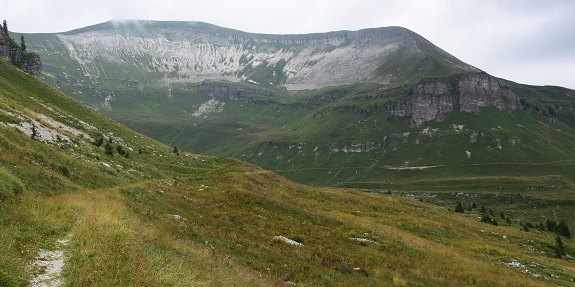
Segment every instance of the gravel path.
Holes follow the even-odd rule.
[[[52,251],[40,249],[35,259],[30,262],[29,268],[31,274],[30,287],[52,287],[61,286],[63,283],[61,276],[62,270],[65,263],[65,255],[63,249],[64,246],[68,244],[69,240],[67,239],[60,239],[56,241],[55,250]]]

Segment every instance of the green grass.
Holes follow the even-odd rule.
[[[226,104],[221,112],[198,118],[191,115],[199,106],[212,98],[206,91],[177,85],[172,87],[172,99],[160,99],[155,96],[161,91],[140,94],[140,100],[132,99],[116,107],[122,111],[104,112],[130,127],[158,140],[183,150],[211,155],[230,156],[270,169],[299,182],[316,185],[349,186],[355,182],[369,182],[394,181],[393,177],[400,179],[410,179],[412,172],[389,172],[388,167],[417,166],[441,166],[441,168],[422,172],[428,175],[463,179],[478,174],[489,176],[518,176],[522,174],[541,177],[559,175],[571,180],[573,176],[569,167],[574,155],[572,147],[575,131],[568,122],[549,123],[543,115],[526,111],[503,112],[493,108],[484,108],[477,114],[455,112],[448,115],[440,122],[429,122],[418,128],[411,128],[407,119],[393,117],[384,112],[361,113],[397,100],[388,97],[359,100],[362,96],[382,94],[382,85],[355,85],[289,94],[277,89],[278,96],[268,96],[246,92],[233,101],[222,95],[215,99]],[[379,146],[376,150],[363,153],[334,153],[329,150],[334,146],[342,147],[369,142]],[[246,89],[250,86],[227,84],[228,88]],[[408,94],[404,87],[396,87],[399,95]],[[478,133],[477,142],[470,143],[472,133]],[[457,131],[453,126],[464,125],[463,130]],[[217,87],[226,87],[226,83],[216,83]],[[273,88],[266,88],[265,92],[273,92]],[[513,145],[512,140],[520,140]]]
[[[163,285],[174,286],[266,286],[281,285],[288,281],[303,285],[340,286],[463,286],[548,286],[568,283],[575,271],[570,257],[554,258],[554,233],[520,231],[517,225],[494,226],[480,222],[475,213],[457,214],[447,208],[401,197],[401,191],[393,190],[394,195],[354,190],[304,186],[253,165],[231,158],[204,156],[185,152],[173,153],[173,147],[159,143],[119,125],[0,61],[0,68],[5,71],[0,78],[0,109],[35,120],[40,114],[86,133],[113,136],[113,144],[131,149],[130,156],[106,155],[104,145],[97,146],[81,136],[66,133],[71,139],[68,144],[45,144],[7,126],[0,126],[0,174],[2,181],[11,184],[9,195],[0,200],[0,243],[4,248],[0,258],[0,286],[25,286],[33,275],[27,267],[40,250],[63,249],[67,257],[62,276],[67,285],[76,286],[120,285],[125,286]],[[561,210],[561,217],[570,211],[571,187],[568,172],[549,178],[540,176],[538,168],[548,172],[568,165],[558,162],[542,168],[539,163],[521,164],[516,176],[489,177],[492,167],[465,165],[416,171],[403,171],[383,169],[395,184],[405,184],[406,189],[414,189],[444,180],[451,186],[466,186],[464,176],[442,177],[461,168],[482,171],[477,188],[493,192],[490,187],[506,181],[516,182],[522,174],[530,174],[517,187],[527,183],[539,188],[553,181],[566,185],[564,189],[541,193],[532,190],[522,199],[511,202],[518,207],[536,198],[546,205],[545,211]],[[285,139],[275,141],[279,147],[286,143],[295,160],[306,160],[300,153],[294,124],[279,132]],[[347,178],[361,179],[360,170],[339,168],[332,176],[337,180],[340,173]],[[272,134],[263,123],[258,126],[245,126],[247,130],[264,139]],[[271,107],[259,115],[264,118],[273,113],[280,114],[281,121],[293,117],[294,110],[281,112]],[[507,265],[515,260],[526,265],[525,269],[546,279],[539,279]],[[402,153],[402,141],[414,141],[416,134],[396,139],[391,147]],[[272,240],[276,236],[284,236],[305,244],[299,247]],[[575,246],[571,239],[564,239],[568,256],[575,256]],[[352,159],[339,152],[328,164]],[[496,199],[489,198],[488,204],[498,211],[502,210]],[[55,242],[64,237],[71,241],[64,247],[58,246]],[[264,152],[276,149],[273,144],[258,146]],[[504,211],[516,220],[522,211]],[[313,150],[312,146],[303,145],[301,152]],[[353,133],[344,126],[335,131]],[[566,208],[551,208],[562,201]],[[97,130],[84,126],[80,120],[94,126]],[[402,132],[402,127],[395,127],[394,133]],[[306,172],[309,179],[316,173]],[[421,182],[413,180],[422,175]]]

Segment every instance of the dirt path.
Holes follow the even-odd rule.
[[[29,287],[52,287],[61,286],[63,283],[61,276],[62,270],[64,266],[66,258],[63,249],[68,243],[70,239],[64,238],[56,241],[55,250],[52,251],[40,249],[37,256],[32,262],[31,260],[29,267],[31,276]]]

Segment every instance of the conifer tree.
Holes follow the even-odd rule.
[[[111,144],[110,143],[109,141],[107,144],[106,142],[105,149],[105,153],[111,156],[113,155],[113,148]]]
[[[26,51],[26,46],[24,36],[25,35],[21,35],[21,37],[20,46],[23,51]]]
[[[569,238],[571,238],[571,236],[569,228],[565,222],[566,221],[562,220],[558,223],[556,232],[560,235]]]
[[[461,202],[458,202],[455,208],[455,212],[461,213],[465,213],[463,212],[465,211],[463,206]]]
[[[548,231],[553,232],[557,232],[557,224],[553,219],[549,219],[549,217],[546,221],[546,226]]]
[[[6,20],[3,20],[2,30],[5,35],[8,35],[8,31],[7,22]]]
[[[555,252],[557,254],[555,254],[557,258],[562,258],[563,255],[565,255],[565,250],[564,245],[562,241],[560,236],[558,235],[557,234],[555,241],[556,241]]]

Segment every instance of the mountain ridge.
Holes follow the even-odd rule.
[[[236,82],[250,80],[266,85],[270,84],[284,86],[290,89],[318,88],[323,86],[347,84],[359,81],[384,83],[403,79],[408,74],[422,74],[429,73],[427,66],[446,66],[455,64],[455,68],[448,68],[443,73],[448,74],[458,71],[473,71],[477,70],[434,46],[422,37],[404,28],[394,27],[295,35],[276,35],[247,33],[198,22],[163,22],[129,21],[125,22],[109,22],[59,34],[45,34],[41,37],[57,35],[50,45],[64,45],[65,49],[60,52],[70,53],[72,59],[78,63],[85,76],[95,77],[106,72],[100,67],[90,66],[90,62],[103,61],[132,63],[151,73],[163,73],[163,82],[195,82],[203,80],[228,80]],[[390,57],[407,57],[414,53],[423,55],[416,66],[406,64],[401,71],[385,70]],[[34,40],[39,35],[29,34],[30,43],[37,51],[47,51],[45,46]],[[256,50],[253,44],[264,45]],[[161,47],[166,45],[170,55]],[[448,60],[437,60],[438,55]],[[139,43],[135,47],[130,43]],[[417,71],[422,67],[427,67],[421,71]],[[47,62],[52,61],[48,55]]]
[[[531,87],[496,78],[462,62],[415,33],[403,28],[394,27],[298,35],[267,35],[248,33],[199,22],[177,22],[129,21],[125,22],[109,22],[61,34],[27,35],[29,45],[38,51],[45,61],[44,78],[46,82],[90,107],[158,140],[187,151],[238,158],[280,173],[300,182],[327,185],[373,182],[380,186],[403,186],[411,173],[404,169],[390,183],[390,168],[405,168],[421,166],[443,166],[420,172],[433,177],[443,173],[458,174],[460,166],[521,163],[534,174],[532,163],[552,164],[546,160],[567,161],[574,157],[571,132],[575,118],[572,90],[549,87]],[[562,182],[569,182],[574,175],[561,169]],[[486,169],[476,172],[492,177],[494,171]],[[548,137],[557,137],[557,143],[549,148]]]

